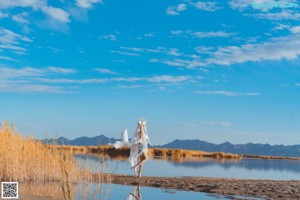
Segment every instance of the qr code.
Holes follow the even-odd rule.
[[[17,199],[18,197],[18,182],[2,182],[2,198],[6,198]]]

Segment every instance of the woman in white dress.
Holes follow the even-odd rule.
[[[130,154],[129,159],[128,159],[131,164],[132,168],[140,178],[141,176],[142,171],[142,167],[148,159],[147,151],[148,153],[148,144],[152,145],[151,144],[147,132],[146,126],[147,122],[145,119],[140,119],[138,122],[137,127],[135,133],[133,137],[130,141],[128,141],[128,137],[127,130],[125,129],[122,134],[122,141],[118,141],[113,144],[111,144],[111,146],[116,148],[117,149],[121,147],[129,147],[130,149]]]

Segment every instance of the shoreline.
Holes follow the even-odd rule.
[[[251,158],[269,160],[269,159],[282,160],[296,160],[300,161],[300,157],[280,156],[256,155],[242,154],[238,154],[222,152],[206,152],[199,150],[190,150],[174,148],[148,148],[148,156],[151,157],[175,158],[209,158],[218,159],[239,160],[245,158]],[[128,157],[131,151],[127,148],[114,149],[107,145],[91,146],[84,146],[62,145],[48,145],[49,148],[59,149],[63,149],[71,151],[71,152],[87,154],[97,154],[99,155],[108,156],[112,158],[117,157]]]
[[[260,198],[270,200],[293,200],[300,199],[300,180],[287,180],[287,181],[263,179],[247,179],[225,178],[195,177],[158,177],[148,176],[138,177],[133,175],[115,174],[92,174],[90,182],[99,183],[99,179],[103,181],[102,183],[111,184],[127,185],[134,186],[151,187],[163,189],[170,189],[180,191],[201,192],[214,195],[221,195],[230,199],[239,199],[234,196],[241,196],[249,199],[254,198]],[[38,196],[31,194],[20,193],[20,199],[28,200],[30,199],[43,200],[41,199],[58,200],[63,199],[62,197],[48,196]]]
[[[144,176],[140,178],[132,175],[128,175],[110,174],[111,179],[111,183],[117,184],[150,187],[170,189],[181,190],[186,191],[201,192],[217,194],[228,196],[237,195],[269,199],[300,199],[300,180],[296,180],[280,181],[276,180],[256,179],[245,179],[223,178],[190,177],[183,177],[179,178],[175,177],[160,177]],[[94,177],[96,178],[96,174]]]

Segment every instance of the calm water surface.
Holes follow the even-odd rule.
[[[147,187],[131,186],[120,185],[114,184],[110,185],[102,184],[102,193],[97,196],[94,196],[93,199],[110,200],[151,200],[155,199],[170,200],[181,200],[185,199],[192,200],[228,200],[232,198],[220,195],[210,194],[199,192],[195,192],[181,191],[165,189]],[[263,199],[249,197],[239,196],[231,196],[237,199],[259,200]],[[99,185],[95,184],[89,185],[89,189],[96,188],[98,189]],[[76,195],[76,199],[81,200],[80,194]]]
[[[143,175],[148,176],[162,176],[179,177],[190,176],[213,177],[243,178],[256,179],[290,180],[300,180],[300,161],[290,160],[275,160],[253,159],[246,158],[239,160],[230,160],[226,159],[222,160],[214,159],[197,158],[181,160],[176,160],[157,158],[152,158],[143,166]],[[126,160],[116,160],[100,157],[96,155],[90,156],[79,156],[84,160],[90,161],[92,166],[99,168],[102,162],[109,166],[105,167],[106,171],[119,174],[134,174],[130,168],[130,164]]]

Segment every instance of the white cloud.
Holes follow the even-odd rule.
[[[259,10],[265,12],[269,11],[273,9],[279,9],[298,8],[299,6],[296,0],[283,1],[273,0],[231,0],[228,2],[231,8],[241,11],[243,11],[248,8],[250,8],[255,10]]]
[[[154,82],[159,83],[164,82],[175,83],[187,81],[191,80],[192,77],[190,76],[173,76],[167,75],[164,75],[160,76],[156,76],[149,78],[144,79],[150,82]]]
[[[179,51],[179,50],[175,48],[171,48],[167,53],[169,55],[175,56],[179,56],[182,55]]]
[[[152,32],[148,32],[150,33],[146,33],[145,32],[144,37],[154,37],[154,33]]]
[[[271,30],[274,31],[279,31],[289,29],[291,28],[291,26],[287,24],[277,23],[276,26]]]
[[[111,50],[112,53],[115,53],[129,56],[142,56],[140,54],[128,52],[121,51]]]
[[[46,5],[47,1],[45,0],[1,0],[0,3],[0,8],[4,9],[16,7],[31,7],[35,9],[37,9],[42,6]]]
[[[186,9],[186,4],[179,4],[176,8],[177,11],[182,12],[180,11],[185,11]]]
[[[38,77],[34,80],[46,83],[67,83],[86,84],[98,83],[119,82],[140,82],[161,83],[168,83],[172,85],[174,84],[187,82],[192,83],[201,79],[201,77],[195,77],[184,75],[180,76],[164,75],[158,75],[160,76],[144,77],[124,77],[108,78],[88,79],[83,79],[79,80],[73,79],[58,79],[40,78]]]
[[[37,69],[39,68],[26,67],[20,68],[16,68],[0,67],[0,79],[15,78],[37,77],[47,76],[46,75],[50,72],[51,72],[59,74],[72,74],[76,73],[76,70],[72,69],[64,68],[52,67]]]
[[[272,61],[276,61],[284,59],[294,60],[300,56],[300,38],[299,27],[295,26],[290,29],[293,34],[286,36],[280,37],[276,37],[272,38],[267,41],[260,43],[256,42],[251,44],[247,43],[237,46],[230,46],[208,47],[202,46],[199,48],[196,47],[195,49],[202,57],[190,57],[193,59],[187,59],[187,55],[182,56],[175,59],[151,59],[150,62],[154,62],[163,63],[172,66],[191,68],[208,66],[213,65],[228,65],[249,62]]]
[[[108,69],[102,68],[94,68],[95,71],[105,74],[118,75],[118,73]]]
[[[8,14],[4,13],[0,10],[0,19],[7,18],[8,16]]]
[[[148,61],[155,63],[161,63],[172,66],[179,67],[184,67],[192,69],[193,68],[202,66],[201,67],[207,66],[207,63],[198,59],[189,60],[183,59],[175,59],[171,60],[163,59],[151,59]]]
[[[296,83],[295,86],[300,87],[300,83]]]
[[[155,49],[144,48],[134,47],[122,47],[124,46],[120,47],[120,48],[128,51],[141,52],[146,52],[155,53],[159,53],[164,49],[166,48],[160,47],[159,47]]]
[[[219,9],[221,9],[221,7],[217,6],[217,2],[207,2],[199,1],[195,3],[191,3],[192,5],[198,9],[207,11],[214,12]]]
[[[167,15],[179,15],[180,13],[181,12],[186,10],[186,4],[179,4],[176,6],[171,6],[167,7],[166,12]]]
[[[230,127],[231,125],[231,123],[224,121],[200,121],[200,124],[203,125],[217,126]]]
[[[196,93],[210,95],[217,95],[232,96],[258,96],[261,94],[256,92],[244,93],[237,92],[221,91],[196,91]]]
[[[240,46],[235,46],[219,47],[218,50],[213,53],[213,57],[206,59],[207,64],[213,64],[228,65],[236,63],[242,63],[250,61],[254,62],[266,60],[295,59],[300,55],[300,47],[299,49],[300,41],[300,34],[292,35],[284,37],[274,38],[270,41],[262,43],[252,44],[247,44]]]
[[[244,14],[247,16],[254,17],[260,19],[265,19],[275,21],[288,20],[292,20],[299,21],[300,19],[300,13],[289,10],[283,10],[280,12],[276,12],[264,13],[248,14]]]
[[[158,53],[174,56],[179,56],[183,55],[184,57],[183,53],[180,52],[179,49],[175,48],[160,47],[156,47],[155,49],[146,48],[134,47],[125,47],[124,46],[120,47],[120,48],[127,51],[139,52],[139,53],[143,52],[148,53]]]
[[[300,32],[300,26],[293,26],[295,27],[291,27],[290,30],[293,34],[299,34]]]
[[[34,84],[23,84],[5,83],[1,83],[0,86],[0,92],[11,93],[60,93],[64,92],[62,87],[55,86],[51,86]]]
[[[54,74],[52,73],[59,74],[72,74],[77,72],[72,69],[54,67],[42,68],[41,69],[37,68],[28,67],[18,68],[0,67],[0,92],[28,93],[38,93],[42,92],[51,93],[58,93],[65,92],[64,87],[60,86],[45,85],[42,81],[37,81],[38,79]]]
[[[0,59],[5,60],[18,62],[18,61],[10,57],[6,56],[1,56],[0,54]]]
[[[20,69],[4,67],[1,67],[0,70],[0,79],[7,78],[12,78],[29,77],[35,77],[42,76],[44,75],[44,71],[39,69],[37,69],[30,67],[25,67]]]
[[[32,40],[27,37],[16,33],[10,30],[0,27],[0,50],[3,49],[9,50],[13,52],[14,53],[21,53],[26,51],[27,50],[23,47],[21,47],[20,42],[32,42]]]
[[[11,9],[20,7],[23,8],[31,8],[32,10],[33,11],[27,13],[32,13],[39,11],[42,11],[45,15],[49,16],[49,19],[43,21],[36,24],[45,27],[52,28],[58,30],[60,30],[59,26],[63,26],[68,23],[70,22],[69,16],[70,14],[64,10],[60,8],[53,7],[47,4],[47,0],[1,0],[0,3],[0,9]],[[23,11],[22,13],[18,13],[13,16],[12,17],[13,20],[19,23],[25,24],[30,22],[29,17],[31,17],[27,14],[26,15],[21,15],[25,13]],[[17,13],[19,10],[16,9]],[[59,22],[59,24],[56,23]]]
[[[194,35],[199,38],[212,37],[228,37],[234,34],[232,33],[228,33],[221,31],[219,31],[215,32],[211,31],[209,32],[195,32]]]
[[[211,54],[212,53],[214,48],[212,47],[199,46],[195,48],[195,51],[199,53],[200,54]]]
[[[192,37],[197,38],[201,38],[218,37],[228,37],[233,35],[236,33],[228,33],[221,31],[215,31],[203,32],[187,30],[174,30],[176,31],[171,31],[171,34],[176,36],[187,37],[187,38],[191,36]]]
[[[23,13],[17,14],[13,16],[12,17],[13,20],[19,23],[25,24],[29,24],[30,23],[28,19],[25,18],[28,18],[29,14],[30,13],[24,12]]]
[[[59,8],[57,8],[50,6],[43,6],[41,9],[44,13],[48,15],[53,19],[63,23],[69,23],[70,21],[69,17],[70,15],[70,14],[63,10]]]
[[[45,68],[45,72],[52,72],[60,74],[73,74],[78,72],[74,69],[67,68],[63,68],[50,66],[46,69]]]
[[[93,4],[102,3],[102,0],[76,0],[76,5],[80,7],[85,9],[89,9],[93,7]]]
[[[101,39],[101,38],[113,41],[116,41],[117,39],[115,35],[111,34],[107,35],[98,37]]]
[[[134,89],[144,87],[141,85],[122,85],[120,86],[119,87],[119,88],[124,89]]]

